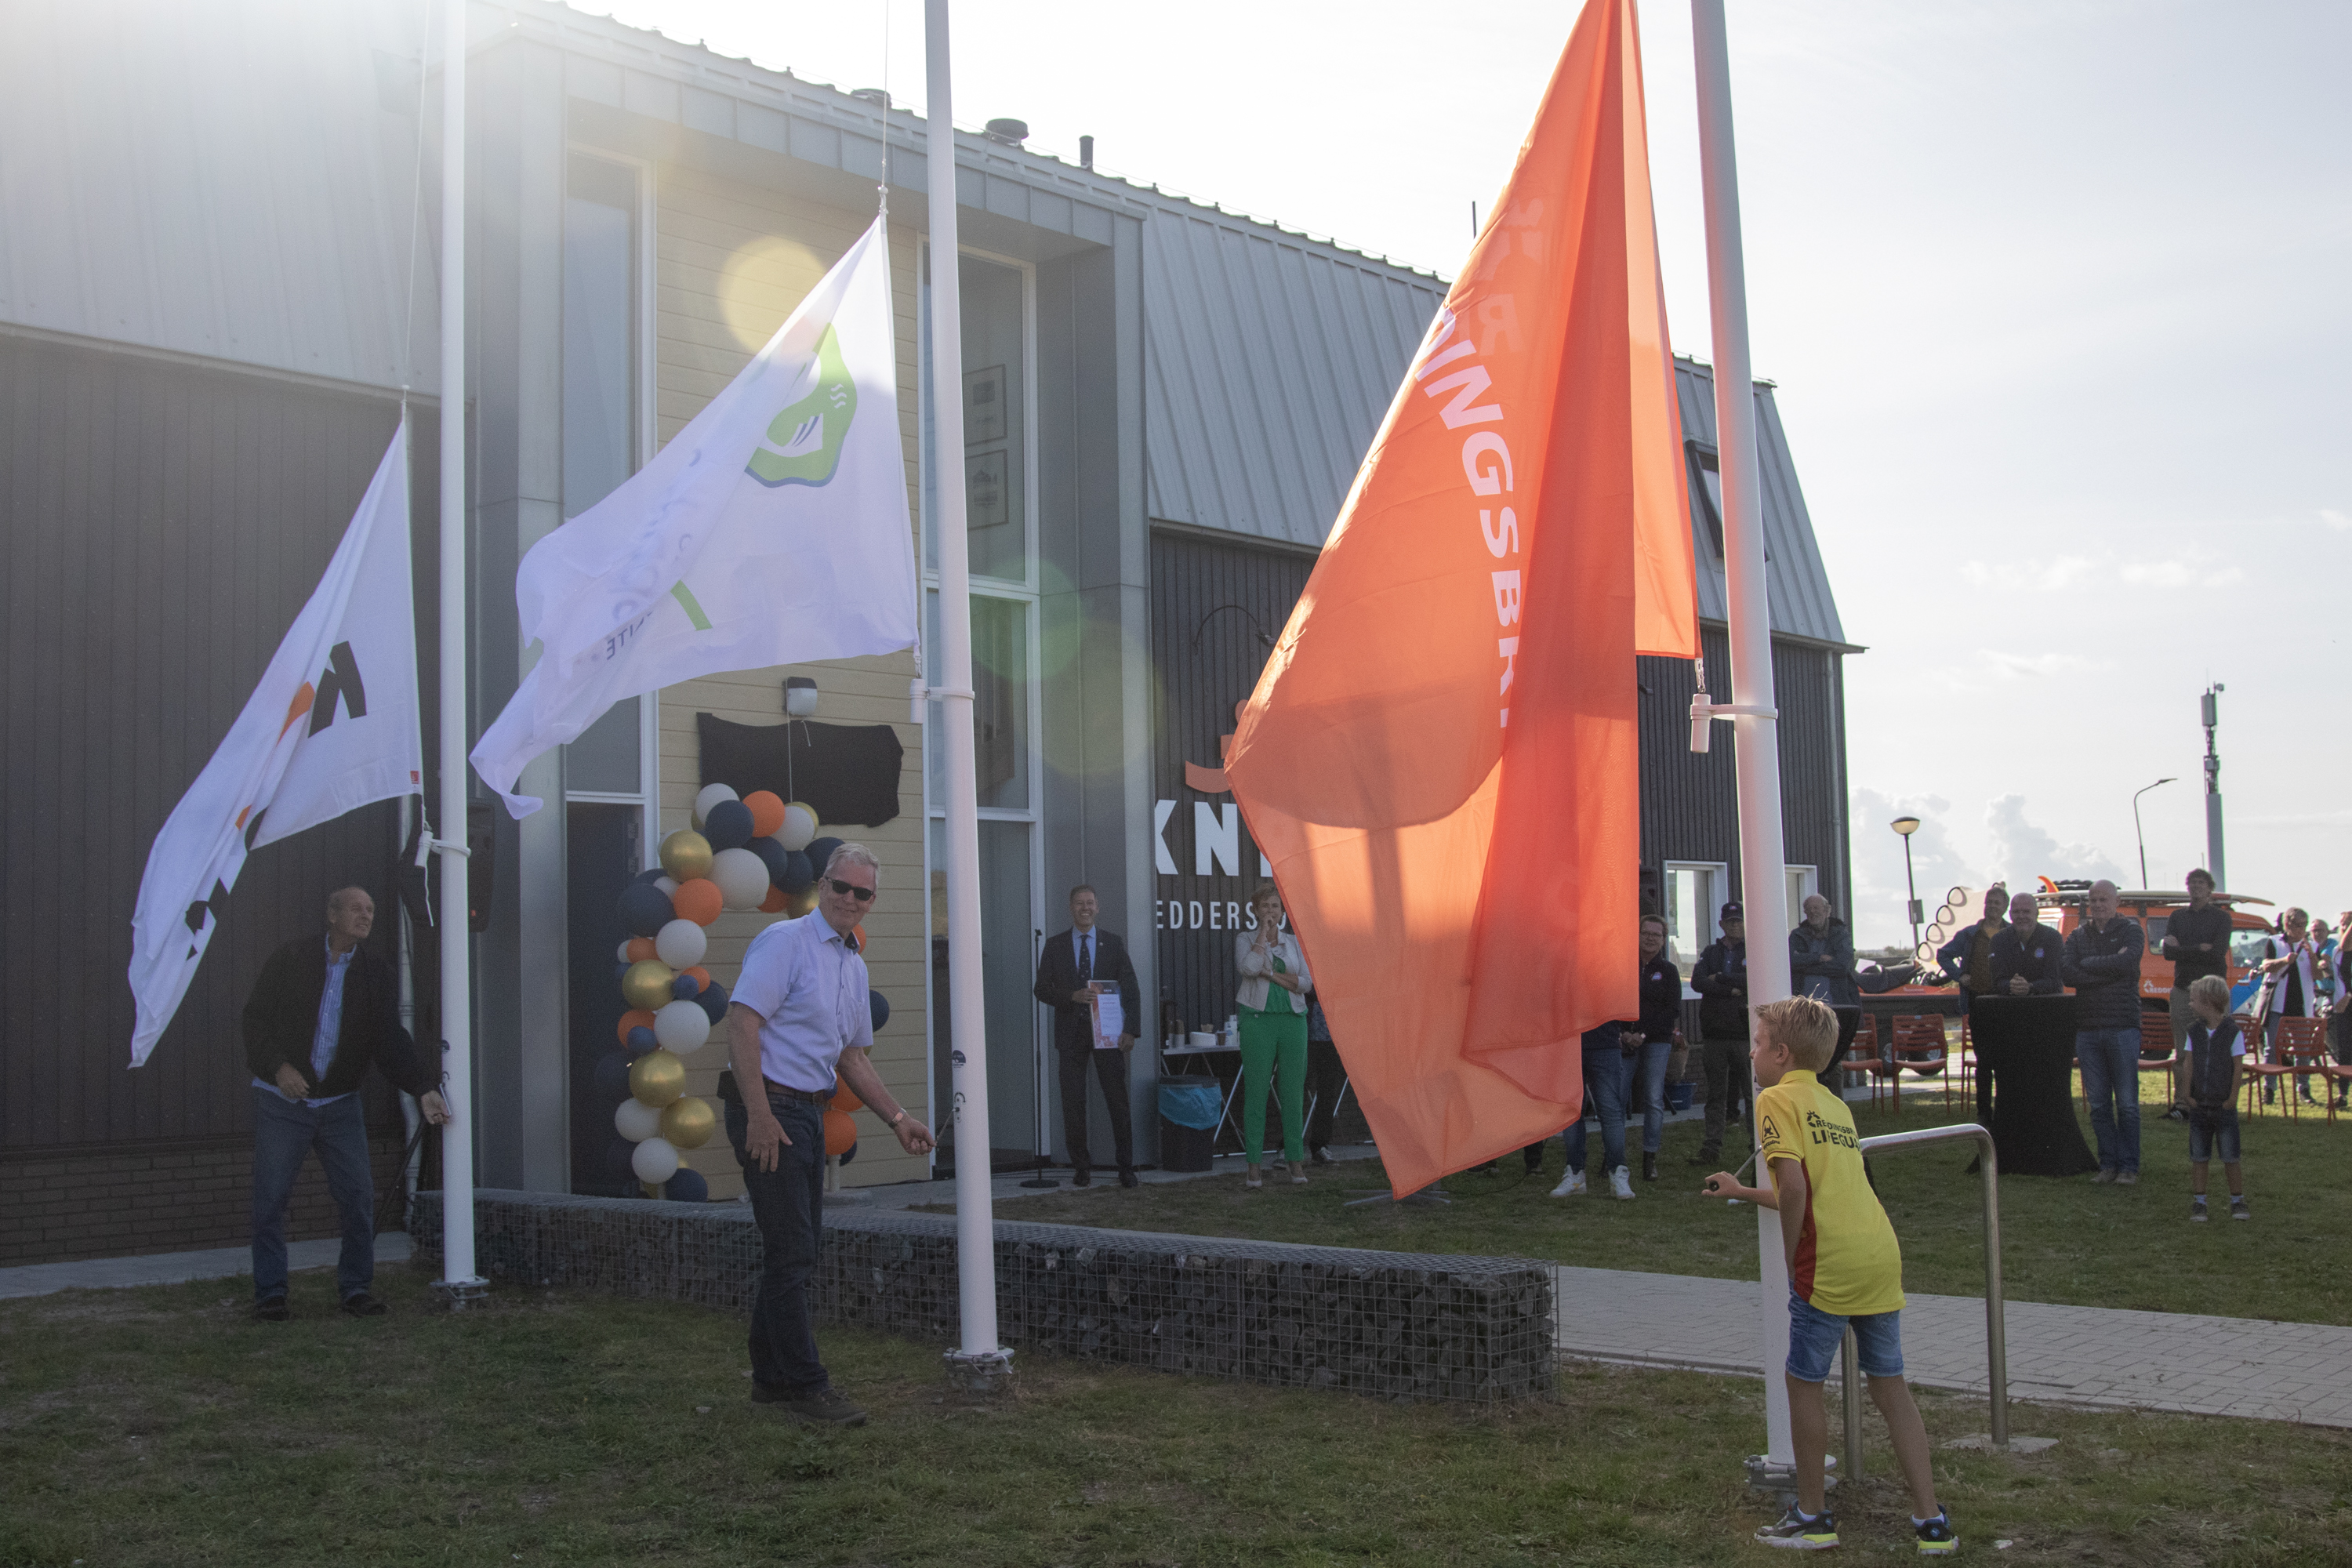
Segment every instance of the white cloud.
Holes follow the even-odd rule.
[[[2217,568],[2210,564],[2214,558],[2211,552],[2192,549],[2177,557],[2147,562],[2126,563],[2120,569],[2121,581],[2136,586],[2171,589],[2197,587],[2210,588],[2234,584],[2246,580],[2242,568],[2233,564]]]
[[[2018,654],[2000,649],[1982,649],[1979,656],[1994,674],[2006,677],[2039,679],[2082,673],[2101,668],[2102,664],[2077,654],[2055,650],[2029,655]]]
[[[2050,833],[2027,820],[2024,795],[2011,793],[1997,798],[1986,808],[1985,821],[1994,841],[1996,863],[2005,868],[2007,881],[2012,889],[2030,889],[2037,886],[2038,877],[2126,879],[2123,868],[2096,847],[2082,844],[2062,844]]]
[[[1990,564],[1974,560],[1961,564],[1962,578],[1972,586],[2002,588],[2042,593],[2063,592],[2094,571],[2095,562],[2082,556],[2061,556],[2031,567],[2010,560]]]
[[[1980,878],[1948,840],[1946,825],[1952,819],[1952,803],[1943,796],[1898,795],[1862,786],[1853,792],[1851,823],[1854,909],[1844,912],[1853,928],[1858,947],[1908,946],[1910,931],[1906,908],[1909,885],[1916,886],[1926,921],[1933,921],[1951,887],[1977,888]],[[1886,825],[1906,814],[1919,816],[1922,825],[1909,841],[1911,882],[1906,884],[1904,840]]]
[[[2352,514],[2335,509],[2322,508],[2318,513],[2320,520],[2332,529],[2339,531],[2352,529]]]

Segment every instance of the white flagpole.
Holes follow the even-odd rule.
[[[1732,669],[1735,746],[1750,1007],[1790,995],[1783,829],[1755,418],[1723,0],[1693,0],[1694,45],[1709,275],[1718,446],[1724,510],[1727,608]],[[1788,1278],[1778,1215],[1759,1206],[1762,1363],[1767,1397],[1768,1470],[1786,1471],[1794,1460],[1784,1369],[1788,1348]]]
[[[467,864],[467,632],[466,617],[467,429],[465,287],[467,25],[469,0],[444,0],[443,235],[440,288],[441,316],[439,632],[439,926],[442,975],[440,1022],[446,1044],[444,1095],[450,1119],[442,1132],[444,1276],[436,1285],[455,1310],[483,1292],[487,1284],[476,1272],[470,1018],[470,932]]]
[[[948,1357],[951,1376],[970,1388],[994,1389],[1010,1377],[1010,1352],[998,1345],[993,1253],[991,1148],[982,950],[962,404],[955,147],[952,122],[948,0],[926,0],[927,164],[930,250],[929,321],[934,479],[941,616],[938,647],[945,682],[929,693],[942,704],[949,917],[950,1008],[961,1343]]]

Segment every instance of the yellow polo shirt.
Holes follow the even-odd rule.
[[[1899,1242],[1866,1177],[1855,1127],[1846,1104],[1808,1071],[1797,1069],[1757,1094],[1755,1106],[1762,1166],[1769,1173],[1775,1158],[1798,1160],[1804,1169],[1808,1189],[1802,1214],[1780,1209],[1780,1225],[1798,1236],[1791,1285],[1796,1294],[1820,1311],[1844,1317],[1899,1310],[1904,1305]]]

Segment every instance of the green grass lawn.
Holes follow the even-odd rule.
[[[1556,1401],[1487,1412],[1256,1388],[1024,1357],[1016,1396],[994,1409],[956,1405],[943,1394],[936,1347],[843,1330],[823,1335],[836,1381],[874,1413],[862,1431],[812,1433],[748,1402],[740,1322],[700,1309],[501,1285],[483,1310],[457,1318],[432,1310],[425,1273],[394,1268],[378,1279],[394,1315],[364,1323],[333,1314],[331,1274],[297,1275],[291,1324],[250,1323],[240,1280],[0,1301],[0,1564],[172,1565],[596,1563],[927,1565],[1738,1563],[1777,1560],[1744,1539],[1767,1515],[1741,1483],[1739,1458],[1761,1445],[1760,1382],[1580,1365],[1562,1374]],[[2032,1458],[1938,1449],[1938,1485],[1973,1556],[2016,1563],[2296,1564],[2344,1561],[2352,1512],[2352,1434],[2233,1421],[2018,1407],[2016,1429],[2061,1440]],[[1881,1433],[1841,1511],[1849,1556],[1907,1549],[1906,1511]],[[1982,1429],[1981,1400],[1921,1396],[1937,1439]]]
[[[2006,1291],[2011,1300],[2352,1325],[2352,1270],[2342,1266],[2352,1225],[2352,1117],[2331,1130],[2323,1117],[2257,1117],[2241,1122],[2252,1223],[2229,1223],[2223,1195],[2210,1224],[2189,1224],[2187,1124],[2161,1120],[2162,1103],[2151,1101],[2142,1121],[2143,1174],[2137,1188],[2095,1185],[2089,1178],[2004,1177],[2000,1185]],[[1303,1189],[1272,1177],[1263,1192],[1244,1192],[1237,1161],[1220,1159],[1218,1175],[1124,1191],[1108,1182],[999,1205],[998,1217],[1386,1249],[1538,1258],[1581,1266],[1727,1278],[1757,1278],[1755,1211],[1700,1196],[1701,1172],[1687,1163],[1702,1135],[1696,1121],[1668,1126],[1659,1183],[1635,1182],[1637,1201],[1547,1196],[1564,1167],[1556,1139],[1540,1178],[1525,1178],[1516,1155],[1503,1160],[1500,1175],[1449,1177],[1450,1207],[1344,1206],[1346,1199],[1385,1188],[1380,1166],[1357,1161],[1318,1171]],[[1873,1159],[1876,1184],[1904,1245],[1906,1286],[1934,1294],[1982,1292],[1980,1195],[1968,1145],[1894,1152]],[[1972,1112],[1944,1109],[1940,1091],[1906,1094],[1902,1117],[1854,1108],[1863,1135],[1972,1120]],[[2218,1163],[2210,1172],[2213,1193],[2227,1194]],[[1628,1162],[1638,1170],[1638,1130]]]

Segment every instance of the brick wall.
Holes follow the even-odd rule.
[[[0,1153],[0,1266],[245,1246],[250,1241],[251,1142],[248,1137],[53,1153],[25,1152]],[[339,1234],[339,1219],[316,1158],[307,1161],[291,1200],[289,1239],[330,1238]],[[379,1212],[385,1194],[397,1187],[404,1137],[384,1130],[370,1136]]]

